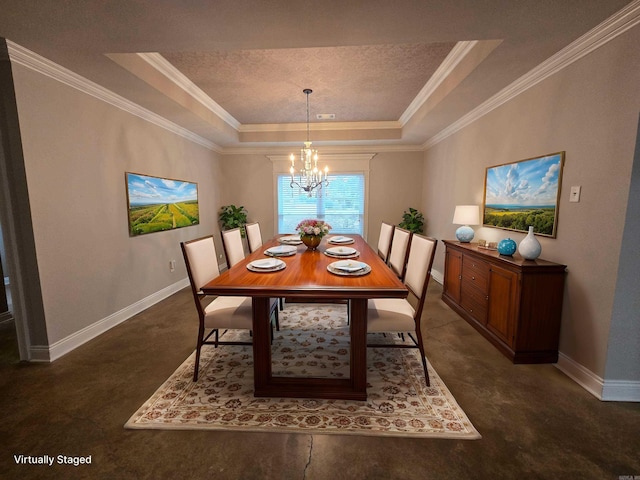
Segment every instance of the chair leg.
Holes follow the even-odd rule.
[[[195,382],[198,380],[199,366],[199,365],[201,350],[203,342],[203,338],[204,328],[201,326],[199,330],[198,340],[197,344],[194,371],[193,381]]]
[[[430,387],[430,381],[429,377],[428,370],[424,348],[421,336],[419,336],[418,339],[418,346],[420,353],[424,371],[425,375],[426,385]]]

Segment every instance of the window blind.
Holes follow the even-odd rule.
[[[304,191],[296,187],[290,188],[290,175],[278,175],[277,184],[278,224],[278,234],[295,233],[295,228],[302,219],[313,218],[323,220],[332,226],[331,233],[352,234],[363,234],[365,197],[364,174],[329,174],[329,187],[323,187],[323,196],[316,196],[315,190],[310,198]]]

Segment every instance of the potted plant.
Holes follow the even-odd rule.
[[[315,250],[320,243],[321,238],[329,233],[332,227],[327,223],[321,220],[311,219],[304,219],[296,227],[302,241],[307,247],[310,250]]]
[[[403,217],[403,221],[398,226],[411,232],[416,233],[422,233],[424,224],[424,218],[422,214],[416,209],[410,207],[408,212],[404,211]]]
[[[229,230],[235,228],[240,227],[241,235],[244,239],[245,235],[245,229],[244,227],[247,222],[247,211],[243,206],[237,207],[234,205],[227,205],[220,208],[219,217],[223,230]]]

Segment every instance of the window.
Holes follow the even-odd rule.
[[[364,224],[365,189],[365,175],[361,174],[329,174],[329,187],[324,187],[322,196],[316,197],[315,192],[309,197],[297,188],[290,188],[290,175],[278,174],[277,182],[278,233],[282,234],[295,232],[295,228],[300,221],[307,218],[317,218],[325,221],[332,226],[332,233],[353,234],[363,234]]]

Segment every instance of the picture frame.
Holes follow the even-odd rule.
[[[133,237],[155,232],[175,229],[199,224],[198,183],[128,172],[125,172],[125,177],[127,196],[129,235]]]
[[[528,233],[528,227],[533,225],[535,234],[555,238],[557,231],[560,195],[565,155],[565,151],[548,154],[486,168],[484,189],[483,226]]]

